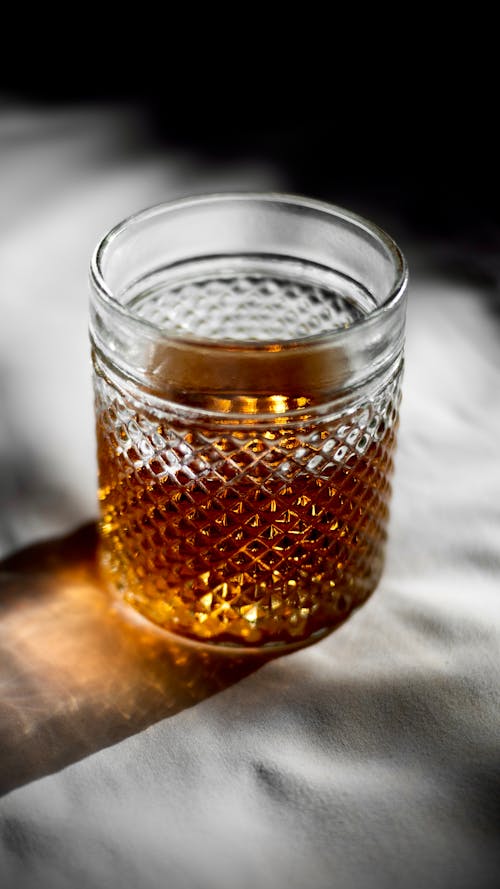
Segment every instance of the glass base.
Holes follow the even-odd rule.
[[[138,628],[165,640],[166,642],[184,646],[198,651],[230,657],[251,656],[269,659],[303,649],[322,640],[338,628],[339,624],[317,630],[308,637],[292,642],[270,642],[260,646],[245,645],[223,642],[212,642],[183,635],[174,631],[163,628],[144,616],[127,603],[116,589],[111,588],[108,581],[108,587],[113,597],[114,610],[124,619]]]

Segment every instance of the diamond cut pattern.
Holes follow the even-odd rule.
[[[171,331],[184,334],[194,334],[205,338],[246,340],[279,339],[293,339],[315,335],[348,325],[364,316],[363,311],[354,301],[316,285],[277,276],[261,275],[228,274],[199,279],[168,286],[164,283],[142,295],[134,308],[137,314],[160,326],[165,326]]]
[[[229,428],[201,419],[188,423],[147,406],[138,411],[133,398],[123,394],[101,376],[95,376],[104,560],[114,583],[137,609],[161,625],[198,638],[253,643],[299,639],[318,629],[338,623],[370,594],[380,576],[385,538],[400,381],[398,376],[383,392],[342,414],[280,426]]]

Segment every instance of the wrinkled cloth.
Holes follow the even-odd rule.
[[[488,889],[498,881],[500,610],[500,317],[490,296],[474,285],[452,282],[417,269],[412,280],[404,390],[386,571],[376,594],[351,620],[319,644],[268,663],[214,694],[170,714],[41,778],[13,788],[0,799],[0,883],[4,888],[153,889],[305,889],[422,889]],[[194,158],[161,154],[132,137],[140,125],[132,111],[35,112],[5,109],[0,130],[0,255],[2,323],[0,330],[2,417],[0,432],[1,504],[0,543],[4,555],[37,540],[59,535],[95,516],[95,464],[87,328],[87,264],[96,240],[110,225],[140,207],[185,193],[231,188],[281,188],[280,173],[257,165],[222,174],[207,172]],[[8,697],[9,674],[1,678]]]

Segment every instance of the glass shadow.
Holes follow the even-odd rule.
[[[163,637],[127,619],[114,606],[98,581],[96,562],[97,533],[94,524],[86,525],[68,536],[26,548],[0,563],[0,663],[2,693],[0,699],[0,794],[51,773],[130,736],[232,685],[264,664],[271,656],[246,655],[241,658],[204,651]]]

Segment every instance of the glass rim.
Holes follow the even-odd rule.
[[[360,215],[334,204],[300,195],[277,192],[222,192],[198,194],[161,202],[131,214],[116,224],[101,237],[91,257],[90,278],[96,292],[107,308],[149,335],[153,334],[161,340],[195,348],[222,350],[233,352],[252,350],[263,352],[308,347],[338,341],[353,331],[381,319],[403,299],[408,281],[408,267],[404,255],[396,243],[381,227]],[[374,309],[345,327],[336,327],[320,333],[294,339],[244,340],[218,339],[177,333],[136,314],[120,302],[107,285],[102,268],[105,253],[122,232],[131,227],[167,212],[174,212],[179,209],[220,203],[225,201],[246,201],[250,203],[264,202],[287,205],[320,211],[336,219],[350,223],[383,244],[392,258],[396,274],[395,282],[384,300]]]

